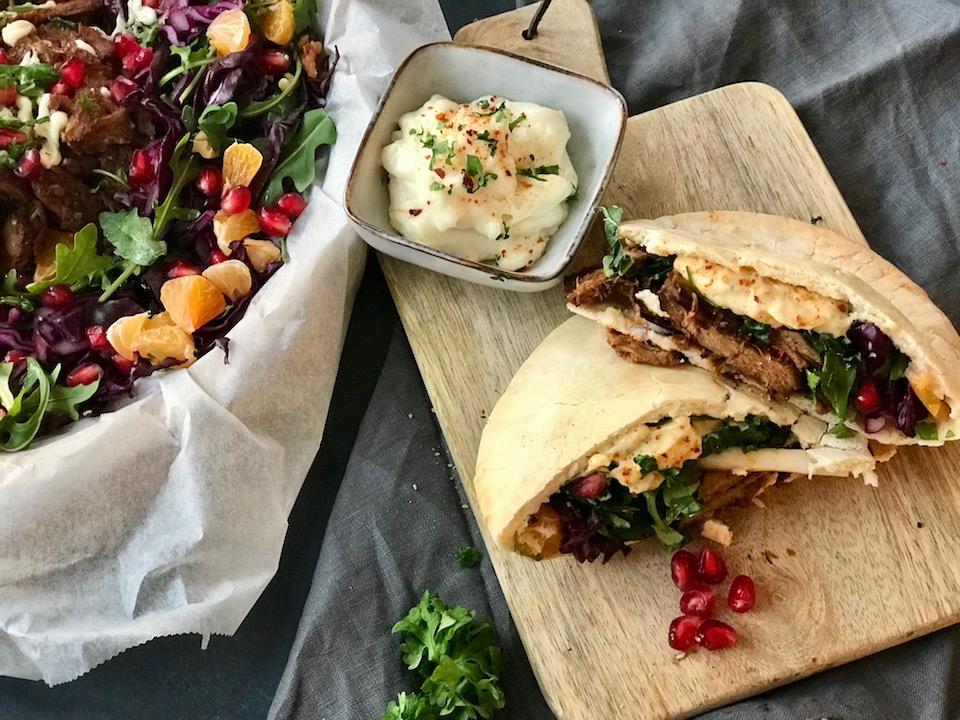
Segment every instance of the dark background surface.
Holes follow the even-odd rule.
[[[955,97],[960,75],[960,8],[945,0],[892,0],[867,3],[670,0],[663,2],[594,0],[613,83],[627,96],[632,114],[732,82],[759,78],[780,88],[794,104],[870,242],[925,287],[956,322],[960,316],[957,234],[960,131]],[[385,361],[416,379],[395,311],[376,262],[369,263],[354,309],[323,444],[292,513],[279,571],[234,638],[213,637],[204,652],[197,636],[166,637],[128,651],[76,681],[51,689],[41,683],[0,678],[0,720],[82,719],[87,720],[265,719],[294,644],[338,491]],[[710,715],[716,718],[865,718],[957,718],[958,631],[953,628]],[[441,0],[452,31],[473,19],[513,8],[507,0]],[[303,701],[296,718],[331,717],[310,701],[325,681],[305,671],[296,696]],[[535,691],[513,693],[506,718],[543,718],[544,711]],[[367,694],[365,707],[381,706],[401,687],[363,687],[359,679],[352,691]],[[345,663],[352,652],[378,667],[384,663],[368,648],[343,647]],[[399,395],[419,408],[425,396],[420,384]],[[493,613],[503,604],[495,584],[485,588]],[[526,682],[529,670],[519,658],[510,670]],[[346,703],[336,717],[365,718]],[[403,603],[421,588],[404,587]],[[387,635],[380,626],[365,629],[372,636]],[[339,617],[325,617],[313,621],[337,624]],[[435,423],[425,422],[423,432],[436,432]],[[517,650],[513,636],[504,638],[510,649]]]

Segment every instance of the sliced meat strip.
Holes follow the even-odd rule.
[[[74,232],[78,231],[87,223],[96,222],[98,214],[104,208],[101,200],[90,192],[90,188],[80,180],[58,166],[46,170],[31,181],[31,189],[50,214],[57,219],[59,229]]]
[[[739,332],[740,319],[732,312],[711,306],[699,298],[677,272],[671,272],[658,294],[662,308],[669,315],[673,325],[689,338],[718,357],[720,372],[753,380],[775,395],[787,396],[803,387],[801,371],[785,352],[774,347],[757,345]]]
[[[17,19],[27,20],[35,25],[41,24],[58,17],[64,18],[92,12],[104,6],[103,0],[67,0],[63,2],[59,2],[54,5],[36,8],[17,15]]]
[[[665,367],[675,367],[683,364],[687,361],[681,353],[662,349],[632,336],[608,328],[607,335],[607,342],[620,357],[635,364],[644,364]]]
[[[578,307],[587,307],[597,305],[613,305],[626,310],[636,310],[637,304],[635,297],[636,293],[641,289],[639,282],[634,279],[615,275],[607,277],[602,270],[596,270],[576,278],[572,287],[568,290],[567,298],[570,303]]]
[[[0,274],[5,274],[12,268],[23,274],[29,274],[35,261],[36,251],[35,246],[36,240],[46,229],[46,215],[43,208],[37,200],[29,194],[26,185],[8,172],[0,173]]]
[[[698,524],[714,516],[723,509],[736,506],[744,506],[768,487],[789,478],[789,473],[778,473],[773,471],[751,472],[743,476],[723,471],[708,471],[703,474],[697,494],[703,506],[703,510],[686,524]]]
[[[102,153],[114,145],[129,145],[134,140],[134,127],[127,109],[111,103],[112,108],[107,106],[106,100],[90,100],[87,108],[79,107],[70,115],[67,123],[62,132],[61,139],[76,152],[90,155]]]
[[[774,330],[771,334],[771,345],[784,352],[797,367],[801,370],[811,366],[820,366],[821,360],[819,353],[812,347],[803,334],[795,330],[781,328]]]

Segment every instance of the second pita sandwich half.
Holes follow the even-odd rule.
[[[885,445],[940,445],[960,434],[960,337],[947,318],[915,282],[867,247],[812,224],[777,216],[740,212],[699,212],[620,223],[619,207],[605,212],[605,225],[612,252],[604,260],[603,268],[578,277],[568,288],[569,309],[597,321],[608,329],[608,340],[621,356],[633,362],[662,366],[697,365],[740,387],[789,403],[827,422],[836,438],[859,434]]]

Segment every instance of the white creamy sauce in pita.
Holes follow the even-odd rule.
[[[716,305],[774,327],[784,327],[801,330],[809,330],[841,336],[848,330],[853,320],[848,304],[842,300],[816,293],[805,288],[765,277],[748,267],[732,269],[714,262],[691,256],[678,256],[673,266],[684,278],[691,279],[699,292]]]
[[[389,174],[390,222],[405,238],[473,261],[488,262],[513,271],[528,267],[542,256],[550,239],[567,216],[567,201],[576,191],[578,179],[565,147],[571,135],[563,112],[545,107],[491,96],[463,105],[436,94],[419,109],[402,116],[389,144],[382,149],[381,162]]]

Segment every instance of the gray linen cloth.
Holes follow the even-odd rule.
[[[956,2],[912,0],[879,2],[686,0],[634,1],[598,0],[592,4],[598,16],[612,81],[625,95],[634,114],[733,82],[759,80],[777,86],[792,101],[872,246],[919,282],[955,323],[960,321],[960,285],[957,281],[960,122],[955,99],[960,70],[960,8]],[[442,441],[403,332],[396,327],[389,353],[364,421],[326,531],[310,597],[270,716],[279,720],[351,720],[377,717],[397,691],[414,689],[414,678],[402,668],[397,643],[388,630],[426,588],[436,591],[451,603],[465,603],[493,619],[506,652],[507,718],[534,720],[552,717],[536,685],[488,560],[477,570],[461,569],[453,556],[457,547],[480,539]],[[960,632],[950,629],[703,716],[711,720],[836,718],[874,720],[960,718],[958,683]],[[449,1],[446,8],[453,31],[461,22],[507,8],[494,2]],[[603,673],[602,668],[584,668],[584,673]]]

